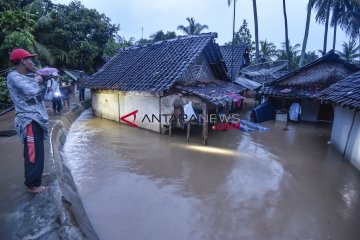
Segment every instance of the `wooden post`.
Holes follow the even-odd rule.
[[[190,120],[187,124],[187,142],[189,142],[190,134],[191,124]]]
[[[169,125],[169,135],[171,138],[172,132],[172,123],[170,120]]]
[[[203,144],[206,145],[207,145],[208,133],[208,127],[207,110],[207,105],[205,101],[203,104],[203,110],[202,112],[204,117],[203,122]]]

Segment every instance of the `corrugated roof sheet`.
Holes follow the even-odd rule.
[[[250,90],[254,90],[257,89],[263,85],[255,81],[253,81],[244,77],[239,77],[235,79],[235,83],[241,86]]]
[[[347,107],[353,108],[360,109],[360,71],[332,85],[328,88],[318,94],[317,97],[321,99],[326,101],[330,101],[342,106]]]
[[[221,60],[221,55],[219,47],[214,40],[216,36],[214,33],[191,36],[187,36],[169,40],[154,43],[149,45],[133,47],[122,50],[106,64],[85,83],[85,87],[97,89],[107,89],[127,91],[140,91],[155,92],[169,89],[178,81],[182,74],[186,72],[190,66],[204,51],[210,51],[206,55],[211,67],[215,64],[221,64],[224,66],[215,72],[226,76],[224,63]]]
[[[246,89],[244,87],[228,82],[216,80],[204,82],[195,82],[177,86],[175,87],[182,92],[201,97],[201,98],[218,106],[225,106],[233,102],[237,102],[237,100],[233,97],[237,97],[238,99],[243,98],[239,95]]]
[[[63,71],[76,81],[80,76],[80,72],[81,73],[83,74],[83,78],[86,80],[90,78],[88,74],[86,72],[77,70],[63,70]]]

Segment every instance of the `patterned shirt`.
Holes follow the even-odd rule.
[[[49,117],[43,101],[36,100],[37,97],[40,98],[39,95],[41,95],[42,87],[35,79],[22,74],[16,71],[11,71],[7,77],[7,86],[9,90],[12,101],[14,104],[16,113],[15,116],[15,124],[18,135],[23,143],[26,136],[26,126],[33,121],[35,121],[41,126],[44,131],[45,140],[48,136]]]

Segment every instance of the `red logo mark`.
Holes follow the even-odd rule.
[[[138,127],[139,126],[134,123],[136,119],[136,115],[138,112],[138,110],[136,110],[120,118],[120,120],[130,125],[130,126],[138,128]],[[131,116],[134,116],[134,118],[132,122],[131,122],[125,119]]]

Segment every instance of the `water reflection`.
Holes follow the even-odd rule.
[[[341,162],[341,158],[333,152],[329,155],[329,146],[324,142],[329,134],[329,129],[315,129],[307,126],[302,129],[297,126],[290,126],[290,132],[293,127],[297,128],[296,133],[282,131],[283,126],[267,123],[273,130],[268,133],[243,133],[239,131],[218,132],[210,131],[209,146],[201,146],[201,139],[192,138],[192,143],[187,143],[184,134],[175,134],[171,137],[129,127],[105,120],[92,117],[88,110],[71,128],[63,151],[64,159],[72,171],[86,210],[95,228],[101,239],[271,239],[317,238],[319,236],[359,236],[359,230],[349,227],[356,223],[346,222],[351,231],[342,231],[322,220],[329,217],[335,225],[342,226],[347,217],[359,217],[359,206],[355,204],[359,198],[359,174],[350,167]],[[305,136],[309,137],[313,131],[320,131],[312,136],[311,144],[300,140]],[[329,180],[334,184],[334,188],[327,188]],[[331,211],[335,208],[339,209],[343,212]],[[346,172],[347,178],[341,177]]]

